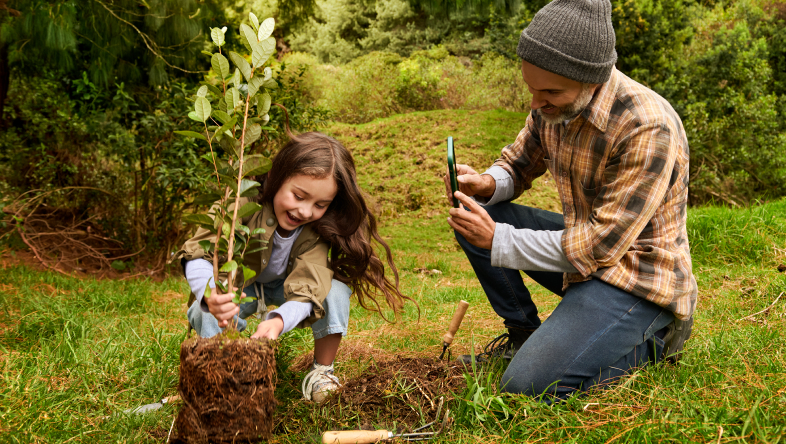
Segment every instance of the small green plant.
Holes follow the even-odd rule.
[[[202,240],[199,245],[208,253],[213,255],[213,275],[216,285],[225,293],[233,291],[235,303],[250,302],[252,298],[240,298],[242,288],[233,288],[239,269],[244,281],[252,279],[257,273],[243,265],[244,256],[264,248],[259,240],[252,237],[265,232],[262,228],[252,230],[241,223],[242,218],[253,214],[263,207],[254,201],[241,202],[259,194],[259,183],[250,178],[268,172],[272,162],[261,154],[250,154],[250,147],[261,138],[263,131],[274,131],[273,127],[263,126],[270,121],[271,91],[279,86],[268,63],[276,51],[276,40],[271,36],[275,23],[273,17],[260,22],[254,14],[249,13],[250,25],[240,24],[240,40],[250,53],[251,63],[244,56],[232,51],[227,52],[236,69],[231,71],[229,61],[222,51],[225,41],[226,28],[211,28],[211,39],[219,51],[211,54],[211,65],[216,78],[216,84],[207,82],[197,91],[193,110],[187,115],[204,126],[203,132],[187,131],[175,131],[180,135],[204,140],[209,145],[209,153],[203,157],[212,167],[215,179],[207,183],[208,192],[195,198],[194,203],[199,204],[215,203],[206,214],[193,214],[185,216],[183,220],[208,230],[215,235],[214,240]],[[219,280],[219,273],[228,273],[227,284]],[[216,144],[224,150],[225,158],[217,155]],[[225,261],[219,269],[219,260]]]
[[[467,399],[472,398],[466,402],[477,421],[484,422],[496,413],[501,413],[506,420],[510,417],[511,412],[502,396],[490,393],[484,393],[490,387],[494,387],[497,375],[493,371],[486,372],[486,381],[481,384],[483,375],[481,370],[476,373],[464,375],[467,382]]]

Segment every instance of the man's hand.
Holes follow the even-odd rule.
[[[262,322],[258,325],[257,330],[251,337],[253,339],[267,338],[273,340],[277,339],[283,330],[284,326],[283,320],[280,315],[275,314],[272,318]]]
[[[218,326],[222,328],[226,327],[232,318],[239,313],[239,306],[232,301],[234,294],[219,294],[220,290],[217,288],[212,288],[210,297],[206,299],[207,305],[210,312],[218,321]],[[245,297],[244,293],[241,297]]]
[[[488,198],[494,195],[496,187],[496,183],[493,177],[489,175],[483,175],[479,174],[473,169],[467,165],[460,164],[456,166],[457,172],[457,179],[459,186],[459,191],[470,197],[477,195]],[[449,204],[452,205],[452,200],[449,173],[447,173],[443,176],[443,180],[446,186],[446,194]]]
[[[449,213],[451,217],[447,219],[450,226],[465,238],[473,245],[482,248],[491,250],[496,224],[484,209],[472,199],[460,191],[455,194],[461,204],[460,208],[454,208],[450,209]]]

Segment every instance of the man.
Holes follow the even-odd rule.
[[[615,38],[609,0],[554,0],[539,11],[521,35],[517,51],[522,60],[522,75],[532,95],[531,113],[514,143],[503,148],[501,157],[482,175],[466,165],[458,165],[459,192],[454,193],[465,208],[451,209],[448,221],[474,269],[495,312],[503,318],[507,333],[494,340],[476,360],[481,361],[497,356],[511,360],[500,384],[505,391],[538,396],[549,402],[618,378],[632,369],[668,358],[676,361],[691,330],[697,292],[688,246],[686,219],[689,150],[679,116],[664,99],[616,70]],[[510,203],[548,169],[554,178],[564,210],[559,214]],[[542,324],[519,270],[562,298],[559,305]],[[470,356],[459,358],[468,363]]]

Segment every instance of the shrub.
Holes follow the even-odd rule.
[[[684,57],[673,62],[674,74],[653,86],[671,102],[682,117],[691,148],[691,198],[693,204],[714,200],[737,205],[786,195],[786,127],[784,116],[786,96],[775,94],[769,42],[772,32],[781,30],[772,26],[774,17],[768,14],[753,1],[743,1],[724,9],[721,5],[706,15],[691,44],[683,50]]]
[[[521,76],[518,62],[493,53],[486,54],[477,61],[451,56],[444,47],[439,46],[425,51],[416,51],[408,59],[392,53],[374,52],[358,58],[344,66],[317,65],[316,60],[298,52],[284,59],[284,63],[311,66],[302,83],[303,97],[310,97],[317,106],[330,106],[332,117],[336,120],[349,123],[360,123],[402,112],[441,109],[473,109],[484,110],[501,108],[512,111],[523,111],[527,109],[529,95]]]

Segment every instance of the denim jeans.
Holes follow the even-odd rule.
[[[341,333],[343,337],[347,334],[350,308],[350,301],[351,289],[340,281],[332,280],[331,288],[323,304],[325,311],[325,316],[311,325],[314,339],[318,340],[330,334]],[[218,321],[211,313],[202,311],[198,303],[194,303],[188,308],[187,316],[190,323],[200,337],[211,337],[220,333],[222,329],[218,327]],[[284,293],[284,278],[262,285],[265,305],[282,305],[286,300]],[[235,318],[239,331],[243,331],[247,326],[246,318],[257,312],[258,300],[239,305],[240,311]],[[250,285],[244,289],[245,296],[257,298],[257,285]]]
[[[665,328],[675,319],[671,312],[657,305],[597,279],[570,285],[566,291],[562,291],[563,273],[525,271],[532,279],[562,298],[557,308],[541,325],[537,309],[519,271],[490,266],[490,251],[473,246],[457,232],[457,240],[465,252],[494,310],[504,321],[505,326],[534,331],[511,361],[500,382],[503,391],[534,396],[546,395],[542,399],[547,402],[566,398],[576,391],[584,391],[599,384],[606,384],[636,368],[661,360]],[[561,230],[565,229],[562,215],[507,202],[484,207],[493,220],[520,228],[539,230]]]

